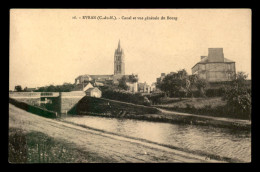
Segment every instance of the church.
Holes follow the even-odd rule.
[[[131,83],[129,80],[129,76],[131,75],[125,75],[125,55],[123,49],[122,49],[120,44],[120,40],[119,40],[117,49],[115,49],[114,58],[114,74],[110,75],[89,75],[87,74],[78,76],[75,80],[75,84],[76,86],[74,90],[72,91],[78,91],[83,88],[84,88],[84,84],[91,82],[95,84],[94,86],[101,86],[108,83],[118,84],[119,83],[118,80],[122,78],[124,75],[126,78],[126,83],[129,87],[129,91],[133,92],[137,92],[137,83]]]

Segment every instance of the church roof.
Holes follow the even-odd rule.
[[[112,80],[113,79],[113,75],[90,75],[91,78],[95,80]]]
[[[92,78],[88,75],[86,74],[84,75],[79,75],[76,79],[82,78],[82,77],[90,79]]]

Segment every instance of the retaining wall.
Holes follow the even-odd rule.
[[[59,113],[63,114],[67,114],[67,112],[71,110],[85,95],[85,93],[83,92],[61,92],[60,95],[60,111]]]

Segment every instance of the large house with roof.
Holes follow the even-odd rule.
[[[207,81],[212,83],[215,82],[231,81],[232,80],[236,77],[236,73],[235,62],[224,57],[223,48],[209,48],[208,51],[208,56],[201,56],[201,60],[192,67],[192,74],[196,74],[199,78],[206,79]]]

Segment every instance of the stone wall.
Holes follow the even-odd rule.
[[[78,92],[74,91],[76,92],[62,92],[60,95],[60,112],[58,113],[65,114],[77,104],[85,95],[85,93],[83,92]]]
[[[20,99],[21,97],[21,99],[32,98],[40,98],[41,94],[40,92],[9,92],[9,97],[12,98],[16,98]]]

